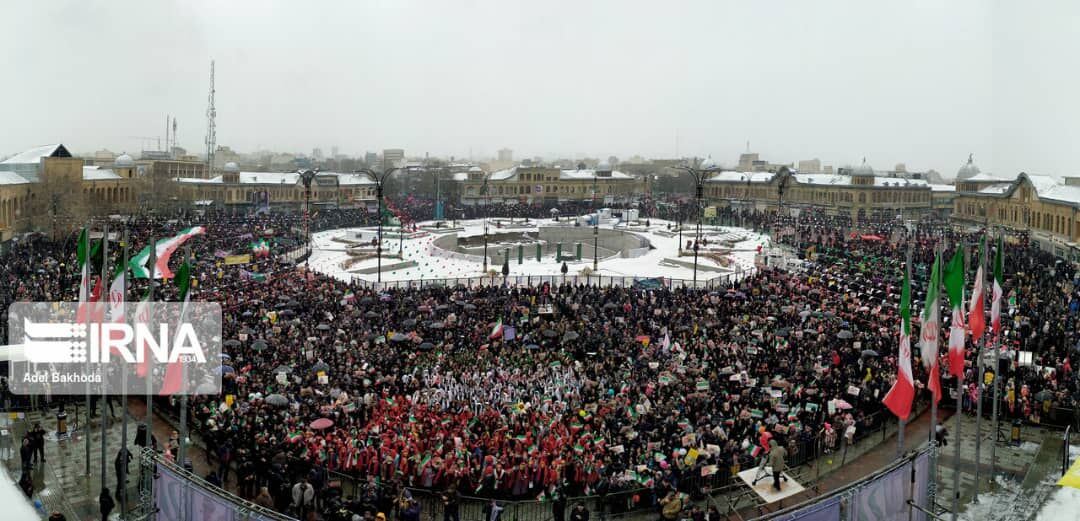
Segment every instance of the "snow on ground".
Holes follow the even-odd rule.
[[[693,268],[660,265],[665,258],[677,258],[678,236],[666,237],[656,232],[667,231],[668,221],[651,220],[648,228],[641,226],[629,231],[643,236],[648,239],[654,248],[644,255],[636,258],[616,258],[600,261],[598,274],[604,276],[660,277],[689,280],[693,278]],[[429,255],[431,243],[441,235],[432,233],[425,236],[400,241],[400,245],[405,261],[416,261],[418,266],[382,272],[382,281],[447,279],[482,276],[482,263],[461,259],[454,259]],[[376,274],[356,274],[349,271],[377,266],[377,259],[368,259],[354,264],[345,270],[340,264],[350,256],[345,252],[346,244],[332,240],[336,238],[354,239],[358,230],[371,234],[373,228],[367,227],[332,230],[313,234],[314,250],[308,264],[312,269],[343,280],[358,278],[372,281],[376,280]],[[769,247],[769,238],[765,235],[735,227],[703,227],[703,233],[707,238],[742,238],[734,246],[735,251],[728,256],[745,272],[754,266],[754,258],[757,246]],[[526,252],[524,264],[517,264],[515,254],[510,263],[510,276],[560,276],[562,264],[555,262],[553,256],[547,256],[538,262]],[[463,237],[483,235],[483,220],[471,220],[457,223],[465,230],[457,233]],[[592,267],[592,259],[584,259],[579,262],[568,262],[568,276],[576,275],[583,269]],[[386,237],[384,241],[384,253],[396,254],[399,248],[399,239]],[[726,273],[698,269],[698,280],[703,281]],[[529,230],[525,228],[498,229],[489,224],[489,233]],[[613,221],[601,224],[601,228],[624,230]],[[711,260],[701,256],[698,265],[718,266]],[[533,220],[534,225],[550,226],[556,224],[548,220]],[[398,263],[398,259],[383,257],[383,265]],[[684,241],[692,237],[694,233],[688,228],[683,235]],[[384,234],[396,232],[393,228],[384,228]],[[490,256],[496,257],[495,246],[491,246]],[[683,257],[679,260],[692,262],[693,257]],[[489,265],[489,269],[501,270],[501,266]],[[571,253],[572,245],[567,245],[566,253]]]
[[[1064,486],[1058,486],[1048,499],[1039,512],[1036,521],[1062,521],[1067,520],[1071,521],[1080,518],[1080,489]],[[1069,445],[1070,461],[1075,462],[1080,455],[1080,445]]]

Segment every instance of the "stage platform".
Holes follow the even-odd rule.
[[[781,490],[777,491],[772,487],[773,481],[771,467],[766,466],[767,475],[759,480],[755,486],[754,479],[758,472],[758,467],[751,468],[738,473],[738,476],[745,485],[753,490],[756,495],[766,504],[774,503],[799,494],[807,490],[786,472],[781,474],[787,478],[787,481],[781,480]]]

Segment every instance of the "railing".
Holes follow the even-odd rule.
[[[311,246],[306,244],[278,256],[278,259],[283,261],[296,263],[310,255],[311,251]]]
[[[727,289],[745,277],[751,276],[756,270],[751,269],[735,273],[731,273],[697,281],[657,277],[635,276],[567,275],[545,275],[477,276],[473,277],[417,279],[375,282],[353,275],[352,282],[358,286],[377,290],[421,288],[427,286],[438,286],[457,287],[518,286],[535,287],[546,283],[555,286],[564,284],[585,285],[603,287],[631,287],[647,281],[661,281],[664,287],[671,289],[689,288],[706,289]]]
[[[129,519],[144,520],[199,521],[206,519],[237,521],[296,521],[290,517],[242,499],[173,464],[152,449],[146,448],[140,454],[140,505]]]

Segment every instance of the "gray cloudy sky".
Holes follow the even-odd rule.
[[[1080,3],[1065,0],[1033,3],[970,0],[883,2],[815,0],[707,1],[455,0],[158,2],[73,0],[49,2],[4,2],[0,7],[0,61],[8,73],[0,84],[0,98],[8,101],[0,130],[0,153],[12,153],[41,143],[62,142],[77,151],[138,151],[141,137],[163,135],[166,113],[178,116],[181,145],[202,152],[210,58],[217,60],[218,143],[242,151],[264,149],[304,152],[336,145],[346,154],[403,146],[410,155],[488,156],[505,145],[519,156],[643,156],[709,155],[731,164],[747,145],[775,162],[817,157],[829,164],[857,163],[863,155],[879,170],[905,161],[910,169],[935,168],[950,177],[972,151],[983,171],[1072,174],[1071,146],[1079,141],[1075,27],[1080,26]]]

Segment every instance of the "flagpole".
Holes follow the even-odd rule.
[[[983,410],[985,358],[986,345],[985,326],[985,311],[981,318],[983,325],[983,331],[977,351],[977,369],[975,378],[976,392],[976,423],[974,480],[973,503],[977,504],[980,487],[981,445],[982,428],[981,423]],[[979,265],[977,269],[985,270],[987,254],[986,232],[985,230],[980,244]],[[982,299],[980,306],[981,310],[985,304],[985,288],[978,297]],[[983,273],[983,280],[976,281],[976,284],[983,284],[983,288],[987,287],[985,283],[985,273]],[[971,319],[969,315],[969,323]]]
[[[928,488],[928,505],[930,509],[936,510],[937,467],[937,444],[935,436],[938,415],[937,406],[937,399],[931,390],[931,421],[929,427],[929,442],[931,447],[930,458],[930,480]],[[943,253],[944,231],[942,231],[942,236],[936,246],[936,250],[931,271],[940,268],[940,258]],[[939,355],[937,360],[929,360],[931,372],[927,382],[932,382],[934,378],[933,370],[940,372],[938,365]],[[935,351],[940,348],[940,333],[935,341],[937,345]],[[935,302],[927,302],[927,305],[937,305],[940,309],[940,302],[935,300]],[[942,285],[940,279],[935,290],[940,292]],[[925,322],[922,327],[926,326]]]
[[[1000,335],[995,332],[993,342],[994,368],[992,418],[993,429],[990,458],[991,464],[990,480],[993,484],[996,471],[996,456],[997,438],[999,430],[998,418],[999,410],[999,395],[1001,371],[1000,350]],[[999,230],[997,248],[1002,249],[1004,244],[1000,237],[1000,230]],[[994,332],[992,325],[991,326],[991,332]],[[994,269],[996,271],[996,259]],[[997,275],[991,275],[992,278]],[[1000,255],[1004,255],[1002,251]]]
[[[107,384],[108,380],[107,365],[100,363],[99,368],[102,377],[101,388],[101,402],[99,403],[101,423],[101,462],[100,487],[103,491],[107,484],[107,417],[105,411],[108,404]],[[108,247],[109,241],[108,220],[103,227],[101,285],[103,294],[107,295],[108,282],[107,278],[109,262],[109,252]],[[99,299],[98,305],[105,306],[106,304]],[[109,348],[106,346],[99,346],[103,350]],[[102,322],[104,322],[104,314],[102,313]],[[99,339],[102,336],[98,332]]]
[[[90,236],[90,225],[83,229],[86,231],[86,243],[84,249],[84,263],[82,269],[84,276],[82,292],[87,298],[79,304],[84,306],[84,319],[87,326],[86,330],[87,334],[87,347],[90,343],[90,330],[89,326],[90,318],[90,294],[92,290],[92,280],[90,274],[90,265],[92,240]],[[91,442],[90,437],[91,421],[91,406],[90,385],[86,384],[84,389],[85,393],[86,419],[86,424],[82,431],[85,439],[85,474],[88,478],[91,474],[90,463]],[[84,368],[87,375],[90,371],[89,356]]]
[[[904,437],[907,421],[907,417],[899,418],[898,432],[897,437],[898,442],[897,447],[897,456],[898,458],[904,453]],[[906,281],[910,281],[911,277],[913,256],[912,238],[909,233],[906,254]],[[901,309],[901,336],[905,335],[905,319],[903,315],[903,309]],[[898,371],[898,378],[904,377]],[[903,353],[898,353],[899,357]],[[901,307],[904,307],[902,302]]]
[[[180,363],[180,378],[182,385],[180,400],[181,405],[180,414],[180,436],[177,461],[182,467],[186,465],[186,453],[188,437],[187,418],[188,401],[186,375],[186,364]],[[188,274],[188,287],[187,291],[190,295],[191,271],[190,261],[191,257],[191,250],[189,245],[185,246],[184,257],[184,262],[189,263]],[[186,306],[182,304],[180,320],[176,328],[180,328],[185,318],[184,314]],[[188,299],[181,299],[185,301]]]
[[[962,403],[964,379],[964,371],[962,367],[960,373],[956,377],[956,390],[957,390],[955,415],[956,419],[956,428],[954,449],[953,496],[951,520],[957,521],[959,510],[960,484],[960,454],[961,442],[960,437],[962,421]],[[962,238],[958,242],[957,247],[962,248],[964,264],[964,269],[962,273],[966,276],[969,260],[968,249]],[[963,293],[961,290],[961,300],[959,304],[959,316],[962,317],[964,310]],[[966,327],[958,332],[964,336],[965,346],[967,331]],[[950,323],[951,328],[956,327],[956,323]],[[950,302],[950,306],[957,310],[955,305]]]
[[[126,368],[122,372],[122,396],[121,401],[122,417],[121,451],[118,455],[122,462],[119,469],[117,494],[120,494],[121,514],[125,518],[127,514],[127,488],[128,420],[128,375]],[[121,301],[126,301],[127,289],[127,272],[129,260],[129,232],[126,224],[123,233],[123,249],[121,269],[122,284],[120,297]],[[119,318],[126,322],[127,307],[125,303],[124,308],[124,315]],[[114,322],[117,317],[113,317]]]
[[[147,351],[144,356],[146,370],[146,395],[145,399],[146,411],[144,418],[147,438],[145,447],[153,449],[153,385],[154,377],[153,356]],[[156,238],[151,236],[149,244],[149,256],[147,264],[149,268],[149,282],[147,312],[151,321],[154,317],[153,306],[155,298],[156,246]],[[137,349],[142,350],[144,346],[137,346]]]

